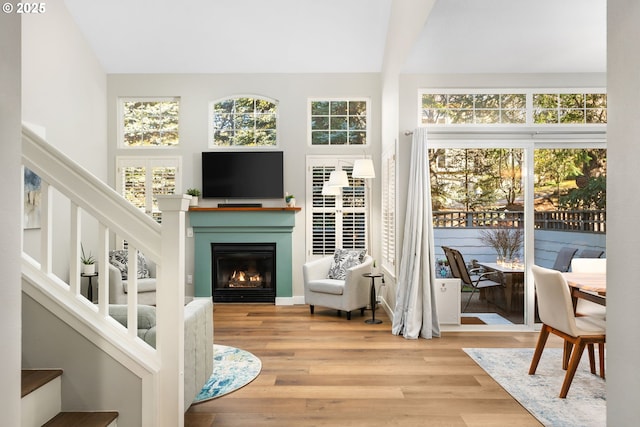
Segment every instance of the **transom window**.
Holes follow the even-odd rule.
[[[163,147],[172,147],[179,145],[179,114],[180,98],[121,98],[119,104],[119,146],[126,148]]]
[[[277,102],[271,99],[256,97],[233,97],[211,102],[210,107],[210,147],[267,146],[277,146]]]
[[[453,90],[437,90],[421,90],[419,94],[420,102],[420,113],[419,124],[424,125],[505,125],[519,126],[528,125],[607,124],[607,100],[605,91],[582,91],[572,90],[562,91],[541,89],[524,91],[494,90],[473,92]]]
[[[554,124],[574,123],[575,124],[598,123],[607,123],[607,101],[606,94],[600,93],[540,93],[538,94],[533,94],[533,114],[534,123],[539,124],[549,123]]]
[[[365,99],[345,99],[337,100],[315,99],[309,101],[309,112],[310,118],[309,135],[311,145],[366,145],[368,141],[368,121],[369,101]]]
[[[491,93],[466,94],[462,93],[442,94],[424,93],[421,100],[422,104],[422,124],[496,124],[505,123],[514,124],[526,122],[526,95],[522,93],[511,93],[507,94]]]

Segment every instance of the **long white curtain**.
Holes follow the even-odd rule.
[[[421,337],[428,339],[440,336],[440,328],[438,320],[435,297],[435,265],[429,168],[428,167],[427,133],[425,128],[417,128],[413,134],[410,172],[403,243],[392,330],[393,335],[402,335],[409,340]]]

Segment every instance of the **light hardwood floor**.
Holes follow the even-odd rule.
[[[186,412],[185,423],[186,427],[338,426],[361,427],[416,426],[486,427],[493,426],[541,426],[539,422],[522,407],[464,353],[464,347],[534,347],[538,333],[450,332],[432,340],[408,340],[391,334],[391,322],[380,309],[375,314],[385,322],[379,325],[370,325],[363,322],[372,315],[368,310],[363,318],[355,311],[350,322],[344,315],[338,317],[335,311],[317,307],[315,315],[310,315],[308,306],[280,306],[256,304],[216,304],[214,311],[214,341],[219,344],[237,347],[250,351],[262,360],[262,370],[258,378],[242,389],[220,398],[194,405]]]

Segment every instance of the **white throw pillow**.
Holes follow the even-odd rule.
[[[119,269],[123,280],[127,280],[128,276],[128,250],[114,250],[109,252],[109,262],[117,268]],[[138,261],[137,278],[140,279],[145,278],[149,278],[150,276],[145,257],[142,253],[138,252]]]
[[[366,250],[354,250],[336,249],[333,258],[327,277],[333,279],[343,280],[346,278],[347,270],[362,263],[366,254]]]

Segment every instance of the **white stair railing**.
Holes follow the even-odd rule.
[[[78,323],[77,330],[97,337],[95,344],[113,357],[119,359],[142,379],[142,417],[144,425],[180,427],[184,422],[184,307],[185,248],[184,244],[185,212],[188,208],[189,198],[182,195],[159,197],[159,206],[163,216],[162,226],[136,208],[112,189],[27,128],[22,127],[22,164],[39,175],[42,181],[40,206],[41,212],[41,236],[38,260],[23,250],[23,265],[24,291],[36,298],[45,298],[64,310],[66,318]],[[156,301],[157,305],[157,346],[153,349],[137,337],[137,256],[129,256],[128,307],[127,330],[109,316],[109,241],[114,235],[127,240],[129,254],[141,252],[157,265]],[[80,268],[80,253],[82,237],[82,221],[87,217],[97,223],[98,255],[98,306],[81,295]],[[69,221],[69,278],[65,279],[54,273],[53,254],[58,242],[54,241],[53,205],[66,198],[70,206]]]

